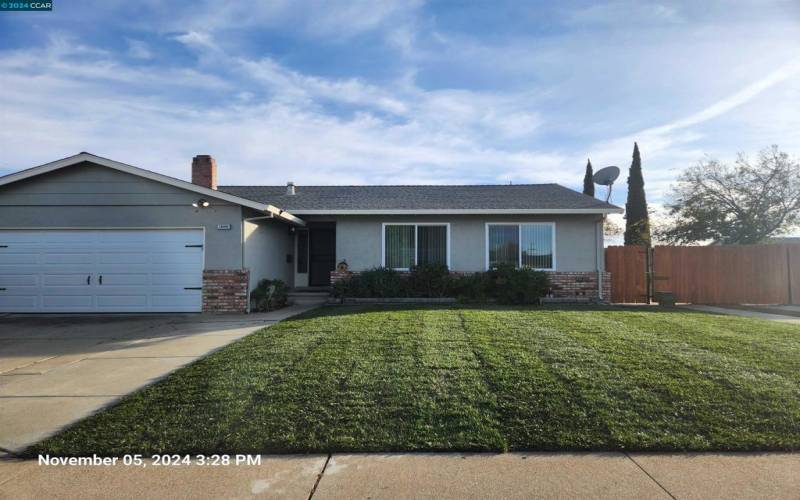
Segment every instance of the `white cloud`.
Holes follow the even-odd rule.
[[[153,54],[147,43],[140,40],[126,39],[128,46],[128,55],[135,59],[148,60],[153,58]]]
[[[197,31],[188,31],[172,37],[177,41],[191,48],[209,50],[214,51],[218,50],[217,44],[213,41],[212,37],[209,33]]]
[[[621,2],[617,1],[601,3],[584,8],[568,11],[565,16],[568,23],[577,25],[616,26],[623,22],[629,23],[646,24],[673,23],[682,22],[682,18],[675,6],[642,1],[633,1]]]
[[[663,134],[679,129],[699,124],[717,117],[733,109],[746,103],[773,86],[800,74],[800,57],[788,62],[779,68],[735,93],[694,114],[679,120],[644,131],[644,133],[657,134]]]
[[[179,3],[152,4],[161,30],[168,32],[180,31],[216,33],[228,31],[238,31],[255,27],[277,31],[290,31],[314,38],[347,39],[389,25],[405,21],[423,4],[421,0],[275,0],[267,2],[200,0],[183,6]]]
[[[332,79],[300,74],[268,59],[253,61],[234,57],[236,73],[248,77],[235,85],[220,78],[194,81],[184,68],[151,73],[146,69],[122,67],[110,57],[94,58],[88,63],[64,60],[74,54],[61,50],[46,49],[0,54],[0,67],[10,88],[26,89],[0,94],[0,108],[4,110],[6,126],[0,132],[0,143],[5,144],[2,168],[18,169],[85,150],[180,177],[186,178],[191,155],[211,152],[219,159],[222,183],[282,183],[290,177],[301,183],[328,183],[491,182],[510,180],[552,180],[552,176],[537,169],[544,165],[555,167],[560,156],[521,148],[506,150],[483,139],[488,133],[514,136],[535,131],[540,121],[535,113],[521,110],[513,97],[466,91],[423,91],[404,78],[384,88],[355,79]],[[231,101],[202,106],[176,97],[193,86],[212,93],[229,90]],[[355,112],[348,116],[325,110],[325,100],[353,105]],[[34,137],[11,132],[22,129],[35,131],[36,148],[30,146]],[[205,38],[190,37],[208,49],[214,42]],[[36,72],[34,87],[21,85],[31,81],[31,70]],[[124,81],[126,85],[108,86],[108,80]],[[166,82],[173,91],[162,95]]]
[[[800,99],[796,47],[800,41],[795,22],[773,15],[730,22],[716,15],[699,24],[687,4],[609,4],[575,14],[567,30],[542,35],[481,33],[481,19],[475,20],[476,32],[451,30],[445,20],[422,10],[419,2],[206,2],[183,6],[152,1],[145,3],[160,14],[152,28],[142,19],[137,30],[151,30],[139,46],[140,31],[120,55],[56,32],[45,47],[0,51],[0,107],[4,126],[0,131],[0,169],[15,170],[86,150],[186,179],[190,157],[201,152],[217,156],[223,183],[281,183],[290,178],[300,183],[483,182],[557,182],[579,188],[587,155],[598,168],[613,163],[624,170],[613,199],[624,204],[627,169],[634,139],[640,142],[650,203],[659,204],[675,175],[706,153],[723,157],[777,143],[797,155]],[[304,48],[256,46],[245,36],[254,33],[287,36]],[[178,41],[199,57],[191,60],[163,57]],[[344,58],[313,70],[317,48]],[[370,47],[360,47],[365,39],[383,44],[380,61]],[[365,53],[368,63],[349,65]],[[647,23],[629,22],[649,15]]]

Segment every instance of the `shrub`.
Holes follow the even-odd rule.
[[[491,297],[491,288],[488,273],[481,272],[477,273],[464,275],[454,275],[450,277],[450,282],[449,287],[450,295],[462,302],[487,302]]]
[[[403,297],[407,296],[407,286],[400,274],[396,271],[386,268],[374,268],[356,275],[352,275],[335,283],[333,289],[334,296],[341,297],[378,298]]]
[[[485,302],[491,300],[504,304],[532,304],[545,295],[549,287],[549,281],[546,273],[527,269],[516,269],[512,266],[501,266],[490,271],[464,275],[451,275],[445,266],[426,265],[413,267],[410,272],[405,274],[386,268],[375,268],[346,278],[335,283],[333,287],[333,293],[335,297],[380,298],[398,298],[407,297],[428,298],[453,297],[465,302]]]
[[[407,278],[408,291],[411,297],[426,297],[435,298],[446,297],[450,291],[451,278],[448,269],[446,265],[421,265],[412,267]]]
[[[275,310],[286,306],[288,298],[288,288],[282,280],[275,280],[263,279],[258,282],[257,287],[250,293],[251,311],[264,312]]]
[[[545,296],[549,287],[549,280],[546,273],[525,268],[517,269],[509,265],[502,265],[486,273],[489,278],[490,295],[503,304],[530,304],[538,302],[540,298]]]

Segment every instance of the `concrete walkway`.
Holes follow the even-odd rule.
[[[315,307],[314,305],[289,307],[269,313],[245,315],[90,315],[6,315],[0,319],[0,448],[17,451],[104,407],[130,392],[142,387],[203,356],[259,329]]]
[[[791,324],[795,324],[800,325],[800,317],[756,311],[736,308],[728,308],[717,306],[695,305],[678,306],[682,308],[705,312],[762,319]]]
[[[295,456],[262,456],[260,465],[200,466],[155,466],[149,461],[146,467],[124,466],[50,466],[31,461],[0,460],[0,498],[141,498],[236,498],[257,497],[299,499],[486,498],[532,498],[731,499],[742,498],[797,499],[800,495],[800,454],[509,453],[505,454],[347,454]]]

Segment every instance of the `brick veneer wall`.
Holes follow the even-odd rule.
[[[203,275],[203,281],[202,302],[203,312],[226,313],[240,313],[247,312],[247,301],[249,278],[249,269],[236,269],[234,270],[204,270]]]
[[[553,297],[567,298],[576,297],[587,297],[591,299],[597,299],[597,285],[598,273],[594,271],[588,272],[579,272],[547,271],[551,285],[551,293]],[[611,272],[604,271],[602,278],[603,301],[610,301],[611,293]],[[345,272],[331,271],[331,282],[332,284],[353,274],[358,274],[358,271],[352,272]],[[451,274],[471,274],[464,272],[451,272]]]
[[[591,272],[569,272],[556,271],[552,272],[547,272],[551,285],[551,292],[553,297],[565,298],[578,297],[587,297],[593,299],[598,299],[598,273],[593,271]],[[606,271],[602,273],[603,301],[609,301],[611,292],[611,273]]]

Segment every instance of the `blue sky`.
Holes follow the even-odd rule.
[[[634,140],[639,141],[649,199],[657,208],[676,174],[705,155],[727,160],[775,144],[797,157],[800,149],[800,1],[613,2],[451,1],[195,1],[191,2],[54,0],[53,12],[0,13],[0,175],[85,151],[186,179],[193,154],[211,154],[217,158],[221,184],[281,184],[291,179],[299,184],[558,182],[579,190],[587,156],[597,168],[614,163],[624,170],[613,201],[624,203],[627,170]]]

